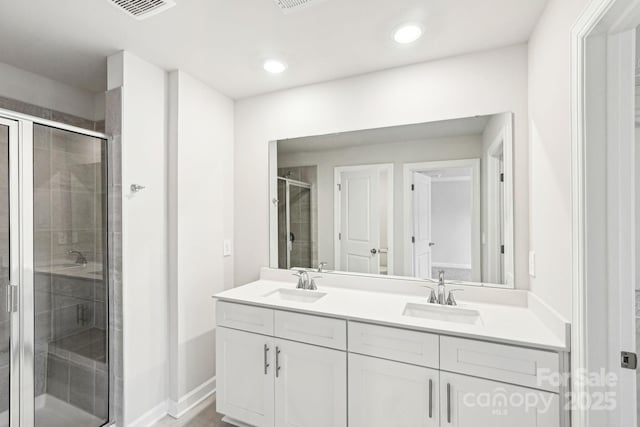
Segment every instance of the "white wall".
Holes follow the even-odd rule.
[[[528,248],[527,45],[520,45],[502,49],[456,57],[288,90],[236,101],[235,144],[235,241],[237,258],[243,260],[235,268],[235,283],[239,285],[255,279],[259,276],[259,267],[268,265],[269,238],[268,163],[268,142],[272,140],[441,120],[512,111],[515,115],[515,141],[516,237]],[[517,269],[516,282],[518,288],[528,288],[527,270]],[[518,259],[526,259],[527,254],[520,251],[515,254]]]
[[[327,261],[331,270],[334,263],[334,167],[339,166],[347,166],[369,164],[392,163],[394,168],[393,188],[394,223],[393,227],[394,239],[394,275],[407,275],[403,268],[405,264],[404,255],[404,214],[403,210],[404,184],[403,167],[404,163],[482,158],[482,141],[479,135],[462,136],[403,142],[392,142],[370,145],[346,147],[341,149],[310,152],[286,153],[278,156],[278,167],[318,165],[318,245],[319,261]]]
[[[169,254],[170,276],[169,282],[170,328],[170,399],[179,412],[190,402],[184,403],[185,395],[204,384],[202,392],[213,392],[215,371],[215,319],[214,302],[211,296],[233,285],[233,263],[231,257],[223,258],[223,240],[233,237],[233,101],[183,72],[175,71],[170,74],[169,221]]]
[[[530,166],[530,248],[536,252],[536,268],[535,277],[530,279],[532,291],[542,298],[567,318],[571,318],[571,279],[571,240],[572,236],[571,199],[571,89],[570,85],[571,61],[570,32],[581,11],[588,4],[589,0],[550,0],[530,40],[529,49],[529,106],[530,122],[529,126]]]
[[[168,77],[165,71],[126,52],[121,52],[109,58],[109,90],[122,85],[122,178],[123,188],[122,211],[123,348],[124,392],[124,416],[126,425],[166,402],[168,387],[168,345],[167,260],[167,88]],[[132,196],[128,190],[129,186],[134,183],[146,186],[145,190]]]
[[[104,118],[104,107],[96,101],[104,100],[103,94],[97,94],[70,86],[30,72],[0,62],[0,96],[9,98],[46,108],[70,114],[91,120],[100,120]]]
[[[432,239],[436,244],[432,249],[432,261],[435,267],[444,266],[455,268],[466,268],[471,269],[472,265],[471,253],[472,220],[472,183],[470,179],[465,181],[442,181],[434,180],[431,187]]]

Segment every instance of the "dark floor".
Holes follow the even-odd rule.
[[[235,427],[227,423],[221,421],[222,416],[216,412],[215,400],[212,396],[197,406],[178,420],[169,417],[165,417],[152,427]]]

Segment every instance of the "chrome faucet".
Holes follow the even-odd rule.
[[[320,262],[318,267],[317,272],[321,273],[324,272],[324,268],[329,264],[326,262]]]
[[[293,275],[298,277],[298,281],[296,289],[311,290],[317,290],[317,286],[315,280],[316,279],[321,278],[321,276],[310,277],[308,271],[301,269],[299,270],[293,270],[297,272],[293,274]]]
[[[86,258],[82,253],[82,252],[75,250],[70,250],[66,253],[69,255],[76,255],[76,259],[75,263],[81,265],[87,265],[88,262]]]
[[[443,305],[447,304],[446,303],[446,293],[445,276],[445,272],[443,271],[439,271],[438,284],[438,295],[437,300],[438,304]]]
[[[439,271],[438,280],[438,285],[437,294],[435,289],[430,286],[426,287],[430,289],[430,294],[428,299],[428,303],[433,304],[445,305],[452,306],[456,306],[457,302],[454,293],[464,291],[463,289],[453,289],[449,291],[448,296],[446,292],[445,271]],[[425,279],[428,281],[435,283],[435,279]]]

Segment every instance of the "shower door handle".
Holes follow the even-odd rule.
[[[17,312],[18,305],[17,290],[17,286],[11,285],[9,282],[6,286],[6,312],[11,313]]]

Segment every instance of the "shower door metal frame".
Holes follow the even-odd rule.
[[[0,125],[9,126],[9,163],[10,175],[9,179],[10,205],[9,217],[10,245],[10,264],[11,284],[17,293],[17,309],[11,313],[10,374],[10,394],[9,427],[33,427],[35,423],[35,383],[34,379],[35,353],[34,261],[33,197],[34,151],[34,123],[83,135],[102,139],[107,142],[107,153],[110,139],[106,134],[6,110],[0,108]],[[107,398],[111,399],[111,384]]]
[[[307,189],[310,191],[312,186],[309,184],[304,182],[283,177],[277,177],[278,181],[285,181],[285,202],[286,210],[285,208],[286,234],[286,251],[287,269],[291,269],[291,251],[289,247],[291,231],[291,226],[290,222],[291,218],[290,211],[290,187],[291,185]]]

